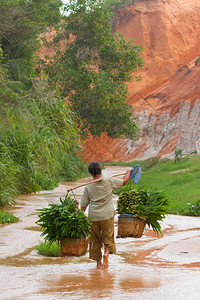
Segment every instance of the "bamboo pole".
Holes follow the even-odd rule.
[[[71,188],[67,190],[69,192],[73,190],[87,185],[90,184],[97,182],[102,180],[102,178],[98,178],[100,179],[92,180],[90,181],[79,185],[75,187]],[[112,175],[112,177],[116,177],[121,175],[125,175],[127,173],[125,172],[121,173],[118,173],[114,175]]]

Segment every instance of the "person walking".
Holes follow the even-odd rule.
[[[102,174],[102,168],[99,162],[94,161],[89,164],[88,169],[89,173],[93,176],[94,183],[92,183],[84,188],[84,192],[80,204],[82,210],[85,211],[89,205],[88,216],[91,221],[90,243],[89,250],[89,257],[97,262],[97,268],[107,269],[109,265],[109,254],[116,253],[116,248],[114,234],[114,219],[115,211],[114,204],[112,198],[112,193],[114,189],[119,189],[128,182],[131,173],[131,169],[127,171],[123,179],[116,178],[112,177],[104,178]],[[102,254],[101,249],[104,245],[103,263],[102,260]]]

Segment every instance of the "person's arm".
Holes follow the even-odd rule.
[[[87,187],[85,187],[82,197],[80,202],[80,206],[81,210],[85,212],[86,209],[89,204],[89,198],[87,190]]]
[[[132,169],[128,170],[127,171],[123,180],[123,186],[126,185],[130,178],[131,170]]]

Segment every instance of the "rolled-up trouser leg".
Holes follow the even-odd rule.
[[[109,254],[116,253],[116,249],[114,237],[114,217],[110,218],[111,219],[100,221],[93,221],[91,225],[90,247],[89,250],[89,257],[97,261],[101,261],[102,257],[101,249],[104,243],[105,252],[109,250]]]
[[[101,229],[99,221],[93,221],[91,225],[90,240],[89,253],[89,257],[92,259],[98,261],[96,262],[100,262],[102,258],[101,247],[102,249],[101,231]]]
[[[116,248],[114,236],[114,217],[113,217],[109,219],[104,221],[100,221],[101,225],[102,235],[102,243],[103,243],[105,248],[105,252],[109,251],[110,254],[116,253]]]

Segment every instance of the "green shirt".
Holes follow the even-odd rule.
[[[123,180],[118,178],[110,177],[108,178],[103,178],[99,181],[95,183],[92,183],[86,186],[81,200],[80,205],[86,208],[89,205],[88,217],[93,221],[99,221],[106,220],[112,218],[115,214],[114,204],[112,200],[112,195],[113,189],[117,189],[121,188],[123,184]]]

